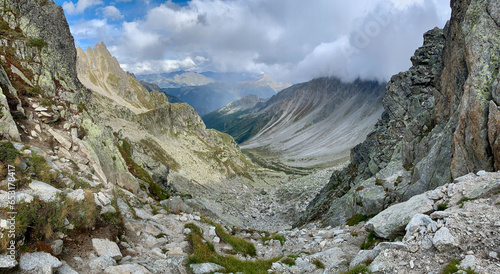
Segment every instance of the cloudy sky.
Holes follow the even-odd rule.
[[[268,73],[276,80],[292,83],[306,81],[316,77],[334,75],[350,81],[357,78],[387,80],[392,75],[408,68],[411,64],[409,60],[415,49],[422,44],[422,33],[434,27],[443,27],[450,16],[449,0],[221,0],[160,1],[150,0],[117,0],[113,1],[93,0],[55,0],[64,9],[76,44],[84,49],[103,41],[125,70],[138,74],[169,72],[177,70]]]

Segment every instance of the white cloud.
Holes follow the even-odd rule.
[[[112,25],[108,24],[107,19],[94,19],[87,21],[82,21],[74,24],[70,26],[71,32],[75,39],[77,46],[81,46],[78,42],[80,40],[86,40],[92,43],[99,43],[104,40],[108,44],[115,44],[115,39],[119,34],[119,30]]]
[[[190,70],[196,67],[206,61],[206,58],[198,56],[194,60],[190,57],[180,60],[155,60],[143,61],[130,63],[122,63],[121,66],[124,70],[128,71],[132,71],[139,74],[149,74],[156,73],[169,72],[181,70]]]
[[[450,8],[441,0],[362,0],[342,1],[320,0],[311,1],[265,0],[190,0],[187,6],[181,7],[170,1],[149,10],[143,18],[122,24],[119,37],[113,36],[113,43],[105,39],[106,44],[113,47],[114,55],[133,73],[179,69],[269,73],[280,81],[294,82],[305,81],[314,77],[335,75],[350,80],[359,77],[367,79],[387,79],[392,75],[411,66],[409,58],[422,43],[422,33],[436,26],[443,27],[450,14]],[[204,58],[202,62],[195,57]]]
[[[114,6],[107,6],[102,9],[102,11],[104,16],[112,20],[119,20],[124,18],[119,9],[118,9]]]
[[[77,0],[79,1],[75,4],[71,1],[68,2],[64,2],[62,6],[65,11],[69,14],[78,14],[82,13],[88,8],[93,6],[102,4],[102,0]]]

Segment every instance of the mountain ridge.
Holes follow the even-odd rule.
[[[265,99],[270,97],[283,88],[288,87],[289,85],[275,82],[267,75],[262,75],[254,79],[248,79],[244,81],[239,81],[234,83],[230,82],[215,82],[200,86],[185,86],[177,88],[168,88],[162,89],[165,93],[173,95],[188,103],[194,107],[200,115],[203,115],[220,108],[231,102],[252,94]]]
[[[163,155],[167,162],[162,161],[159,170],[151,169],[151,172],[161,172],[166,169],[202,184],[219,182],[229,177],[242,175],[253,168],[251,163],[239,152],[239,148],[227,137],[215,131],[206,129],[204,123],[192,107],[184,103],[169,103],[166,95],[161,92],[154,90],[150,92],[132,75],[122,70],[117,60],[110,53],[102,42],[93,49],[89,48],[86,52],[78,48],[77,70],[78,76],[82,83],[92,90],[100,110],[99,116],[106,125],[121,134],[122,138],[126,138],[135,148],[134,160],[143,165],[153,167],[159,165],[154,163],[158,157],[153,155]]]
[[[348,150],[362,141],[372,128],[381,113],[381,100],[384,87],[376,82],[358,80],[351,83],[344,83],[336,78],[318,78],[308,82],[297,84],[280,92],[264,102],[259,102],[251,109],[245,109],[229,115],[221,109],[211,114],[203,116],[207,126],[218,125],[217,129],[230,134],[241,144],[243,149],[253,150],[257,153],[269,154],[269,159],[280,161],[286,165],[297,167],[328,167],[344,163],[348,156]],[[228,121],[224,124],[218,123],[219,120]]]

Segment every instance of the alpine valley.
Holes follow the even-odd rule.
[[[452,16],[443,29],[435,28],[423,34],[423,45],[414,52],[409,69],[393,76],[388,83],[358,79],[350,82],[334,77],[323,77],[292,85],[273,81],[268,75],[184,71],[136,76],[124,70],[103,41],[85,49],[76,46],[62,7],[49,0],[5,0],[0,6],[0,252],[0,272],[11,273],[445,273],[500,273],[500,74],[500,2],[495,0],[451,0]],[[81,1],[63,3],[78,9]]]

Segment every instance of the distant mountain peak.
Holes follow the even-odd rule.
[[[136,113],[144,112],[155,108],[166,103],[168,98],[160,93],[152,94],[140,84],[133,74],[124,71],[120,66],[117,59],[111,55],[105,44],[102,42],[95,45],[93,49],[89,47],[85,52],[81,48],[77,48],[77,67],[78,77],[81,82],[95,93],[113,100],[117,104],[125,107]]]
[[[176,72],[156,74],[141,75],[137,75],[138,79],[146,82],[158,85],[161,88],[176,88],[184,86],[200,86],[215,82],[215,80],[205,76],[199,73],[187,71],[176,71]]]

